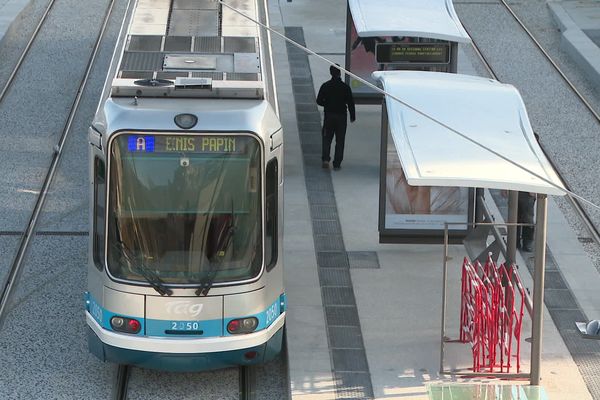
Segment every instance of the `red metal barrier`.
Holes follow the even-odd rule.
[[[501,372],[510,372],[512,356],[516,358],[516,370],[520,373],[520,348],[522,321],[524,313],[525,291],[515,265],[507,267],[503,263],[498,267],[490,257],[483,267],[477,260],[473,266],[466,256],[463,262],[461,274],[461,307],[459,340],[464,343],[471,343],[474,372],[494,371],[494,368],[499,368]]]

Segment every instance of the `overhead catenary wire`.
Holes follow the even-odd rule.
[[[401,104],[411,110],[477,146],[537,178],[560,191],[589,205],[594,208],[600,210],[600,206],[589,200],[551,181],[494,150],[475,140],[448,125],[423,111],[411,105],[394,95],[375,85],[328,59],[271,28],[244,13],[221,0],[217,0],[220,4],[283,39],[287,42],[316,57],[328,64],[335,67],[379,93]]]

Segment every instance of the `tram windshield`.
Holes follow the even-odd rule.
[[[144,281],[153,280],[168,284],[203,284],[246,280],[255,277],[259,272],[262,264],[260,166],[259,142],[254,137],[238,135],[216,136],[121,134],[112,141],[110,152],[110,175],[107,256],[108,268],[113,276],[120,279]]]

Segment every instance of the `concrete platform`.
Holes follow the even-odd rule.
[[[11,24],[15,21],[23,10],[30,4],[31,0],[0,0],[0,43],[10,28]]]
[[[562,34],[561,46],[584,71],[596,87],[600,89],[600,1],[594,0],[564,0],[562,1],[549,1],[548,5],[557,23]]]
[[[314,94],[328,77],[328,66],[313,56],[306,56],[274,37],[275,64],[286,143],[285,154],[285,261],[289,311],[287,325],[291,390],[293,399],[375,398],[380,399],[430,399],[437,385],[453,383],[499,384],[498,380],[440,375],[440,346],[442,270],[443,251],[440,245],[401,245],[379,244],[377,231],[378,209],[380,110],[378,106],[357,106],[357,122],[348,126],[344,163],[340,171],[321,170],[319,135],[322,111],[314,106]],[[294,0],[286,2],[270,2],[271,23],[275,29],[305,43],[313,50],[343,65],[345,18],[345,1],[338,0],[319,3],[318,11],[311,0]],[[600,278],[556,206],[550,200],[548,244],[554,261],[559,265],[567,285],[575,292],[582,309],[591,317],[599,312],[600,292],[592,290],[600,283]],[[541,390],[538,399],[593,399],[553,319],[558,311],[545,309]],[[463,246],[451,246],[452,263],[448,289],[449,308],[446,321],[448,336],[457,336],[459,282],[458,269],[465,253]],[[446,368],[468,368],[470,359],[468,346],[447,345]],[[525,285],[531,289],[532,280],[526,267],[529,258],[520,257],[518,262]],[[459,72],[475,74],[474,70],[461,48]],[[523,370],[529,369],[529,342],[523,341]],[[523,339],[530,337],[530,321],[526,317]],[[570,322],[556,318],[559,327]],[[526,385],[527,381],[500,381]]]

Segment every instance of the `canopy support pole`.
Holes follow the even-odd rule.
[[[544,304],[544,284],[546,249],[547,206],[547,194],[537,194],[536,222],[535,227],[535,257],[534,282],[532,328],[531,365],[531,373],[530,384],[537,386],[540,384],[540,376],[542,341],[543,316]]]
[[[508,221],[507,232],[507,254],[509,263],[511,264],[516,262],[517,233],[518,227],[514,224],[518,222],[517,220],[518,214],[518,191],[509,191],[508,200]]]

